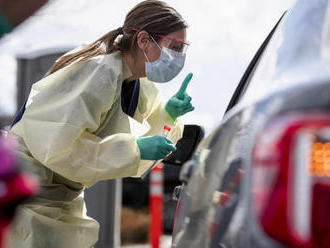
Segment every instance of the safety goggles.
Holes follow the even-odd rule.
[[[176,39],[172,37],[161,35],[156,35],[159,37],[166,40],[166,47],[177,52],[182,53],[186,53],[186,51],[188,47],[190,44],[184,41],[177,39]]]
[[[170,49],[180,53],[185,53],[189,45],[190,47],[190,43],[172,37],[161,35],[154,35],[159,37],[165,40],[165,46]],[[131,29],[134,31],[139,31],[138,29],[134,28]],[[153,37],[152,39],[154,40]],[[152,37],[151,35],[150,37]]]

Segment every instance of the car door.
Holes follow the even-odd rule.
[[[230,163],[229,167],[222,176],[221,184],[215,193],[216,202],[213,207],[215,212],[212,219],[209,224],[210,230],[210,247],[218,247],[223,237],[226,232],[231,221],[239,200],[239,195],[240,183],[244,174],[242,167],[242,162],[240,158],[235,158]],[[257,51],[244,73],[230,101],[226,110],[225,115],[238,104],[249,86],[249,84],[262,56],[274,33],[285,14],[284,13],[273,28]]]
[[[219,200],[219,204],[231,206],[223,211],[222,208],[216,208],[215,218],[211,224],[211,239],[212,247],[219,247],[217,245],[223,236],[224,231],[228,225],[237,204],[238,197],[229,201],[229,198],[225,197]],[[239,102],[249,84],[250,79],[265,49],[284,14],[283,15],[274,27],[262,44],[254,56],[242,77],[230,101],[226,110],[225,115]],[[178,234],[185,228],[185,218],[186,212],[189,207],[189,198],[186,193],[186,188],[185,183],[176,190],[176,198],[178,198],[172,237],[173,242],[172,246],[176,248],[177,242],[176,242]],[[239,184],[242,175],[241,170],[241,161],[236,159],[231,164],[223,176],[223,182],[219,187],[218,192],[226,192],[226,194],[238,194]],[[191,175],[191,169],[197,161],[192,161],[186,164],[180,174],[186,174],[184,173]],[[188,180],[187,176],[184,175],[186,183]]]

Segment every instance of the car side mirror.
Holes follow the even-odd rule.
[[[202,127],[198,125],[185,125],[184,128],[183,137],[178,141],[176,146],[177,150],[171,154],[161,162],[168,164],[181,165],[183,164],[191,158],[195,150],[200,142],[204,136],[204,131]]]

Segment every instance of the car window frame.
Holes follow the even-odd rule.
[[[233,94],[225,112],[225,114],[236,105],[244,94],[251,80],[253,74],[265,50],[277,28],[279,24],[280,23],[287,12],[288,11],[285,11],[265,39],[253,57],[244,73],[239,82]]]

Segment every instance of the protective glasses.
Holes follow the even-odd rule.
[[[185,53],[189,45],[190,47],[190,43],[172,37],[161,35],[156,35],[158,34],[154,35],[157,36],[161,38],[166,40],[165,45],[168,48],[177,52],[181,53]],[[131,29],[134,31],[139,31],[138,29],[134,28]],[[150,37],[154,40],[152,36],[150,34]]]
[[[163,39],[165,39],[170,42],[166,42],[166,47],[177,52],[182,53],[186,53],[186,51],[188,47],[190,44],[184,41],[177,39],[176,39],[172,37],[161,35],[156,35],[159,37]]]

